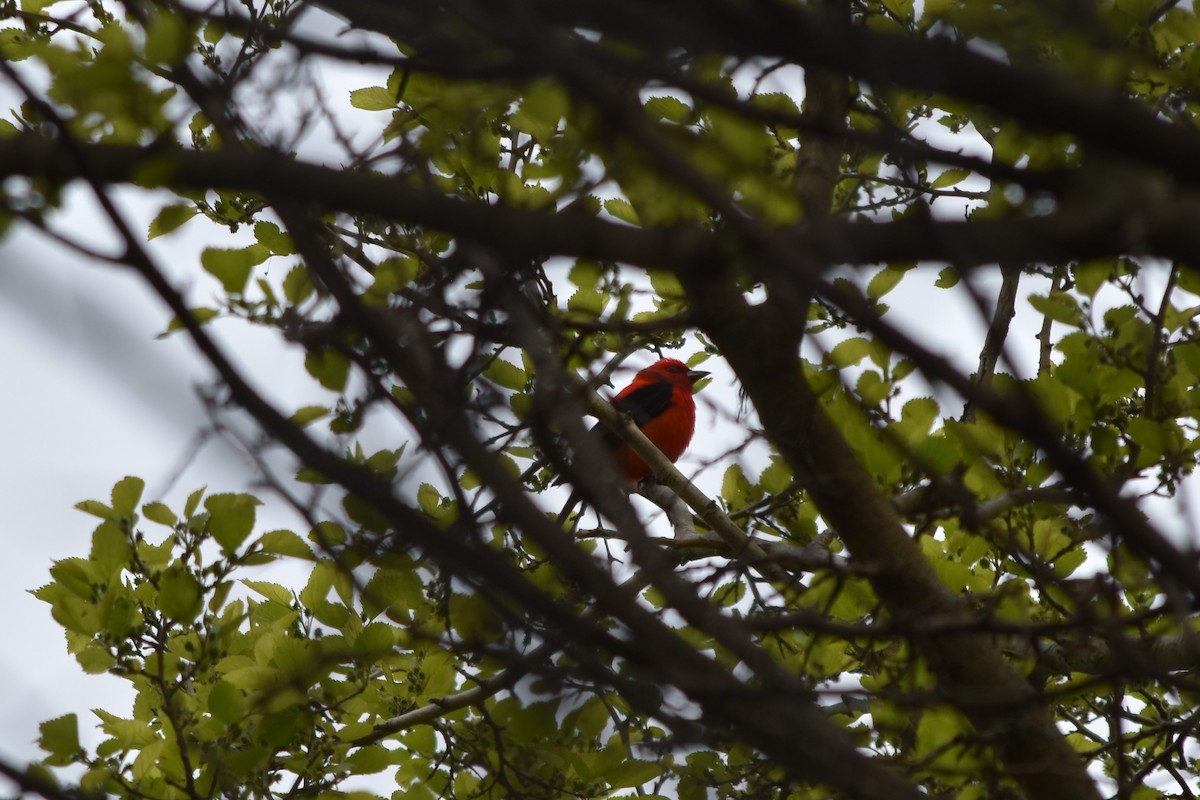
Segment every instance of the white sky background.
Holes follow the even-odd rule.
[[[98,741],[88,709],[100,706],[127,715],[130,695],[123,680],[85,675],[65,650],[63,634],[45,605],[27,593],[47,581],[51,560],[87,554],[95,520],[72,508],[77,501],[92,498],[106,501],[112,484],[127,474],[147,479],[146,500],[159,497],[207,420],[193,386],[210,381],[211,373],[182,334],[156,342],[171,316],[136,277],[116,267],[93,263],[21,227],[0,242],[0,364],[4,364],[4,447],[0,451],[0,492],[7,557],[0,562],[0,643],[0,739],[0,758],[18,762],[39,758],[37,723],[72,711],[79,714],[85,744]],[[968,372],[974,370],[985,327],[963,291],[933,290],[937,268],[919,268],[885,299],[891,307],[890,319]],[[220,323],[213,327],[229,353],[283,408],[333,401],[303,371],[301,354],[271,333]],[[212,439],[188,465],[163,498],[176,509],[190,490],[207,485],[210,492],[244,490],[256,480],[251,461],[230,443]],[[200,304],[216,293],[216,283],[198,268],[198,250],[207,245],[231,246],[198,220],[151,244],[151,250]],[[325,63],[323,74],[329,103],[340,110],[349,129],[370,138],[386,123],[386,115],[358,112],[348,106],[348,90],[385,82],[383,70]],[[740,433],[725,415],[713,415],[711,404],[734,410],[739,402],[727,371],[710,361],[705,367],[719,372],[700,399],[702,440],[717,453],[740,442]],[[1022,299],[1011,340],[1020,370],[1028,377],[1036,370],[1036,333],[1042,321]],[[81,190],[74,192],[65,220],[73,232],[103,244],[108,228]],[[257,530],[288,527],[304,532],[303,524],[278,500],[265,495]],[[159,206],[122,191],[122,203],[141,232]],[[701,488],[715,493],[726,464],[717,464],[702,475]],[[982,270],[975,277],[987,296],[994,297],[1000,277]],[[304,143],[310,158],[319,159],[329,140],[316,135]],[[698,453],[680,462],[686,473],[712,454]],[[861,270],[864,282],[876,269]]]

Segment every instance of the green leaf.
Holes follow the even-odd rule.
[[[365,661],[371,661],[391,651],[396,643],[396,628],[386,623],[380,622],[371,622],[366,625],[353,642],[353,651],[355,656]]]
[[[1163,456],[1167,443],[1162,426],[1157,421],[1143,417],[1135,417],[1127,422],[1127,430],[1130,437],[1140,448],[1135,466],[1139,468],[1144,468],[1156,462]]]
[[[557,83],[549,80],[540,80],[527,91],[518,111],[512,116],[512,124],[516,129],[528,132],[536,139],[544,142],[553,138],[561,121],[566,115],[569,109],[569,96]]]
[[[203,325],[220,315],[217,309],[205,307],[190,308],[188,312],[193,321],[198,325]],[[177,317],[172,319],[165,331],[156,338],[164,338],[170,334],[185,329],[184,322]]]
[[[156,605],[160,611],[170,619],[183,624],[191,623],[201,610],[203,589],[199,581],[181,565],[172,565],[165,570],[159,578],[158,587],[159,591],[155,596]]]
[[[682,299],[685,295],[681,283],[674,273],[663,270],[649,270],[648,275],[654,290],[662,299]]]
[[[350,103],[355,108],[368,111],[379,111],[395,109],[398,104],[397,100],[387,88],[381,87],[369,87],[350,91]]]
[[[834,346],[827,356],[828,361],[835,367],[842,368],[854,365],[858,363],[871,352],[871,341],[862,337],[854,337],[843,341]]]
[[[893,430],[910,449],[915,449],[926,439],[939,412],[939,407],[937,402],[931,398],[916,398],[905,403],[901,412],[901,419],[893,425]]]
[[[226,553],[232,552],[237,549],[252,531],[255,521],[255,508],[262,503],[252,495],[225,493],[209,496],[205,502],[205,508],[209,513],[208,530]]]
[[[81,668],[86,674],[93,675],[104,674],[111,671],[117,662],[114,656],[107,648],[93,641],[76,654],[76,659]],[[132,631],[128,629],[123,630],[113,630],[110,625],[105,627],[107,632],[118,638],[127,638]]]
[[[111,495],[113,512],[119,516],[128,517],[133,515],[143,492],[145,484],[143,480],[137,477],[127,476],[113,487]]]
[[[151,502],[142,506],[142,515],[149,520],[169,527],[173,527],[177,524],[178,519],[174,512],[167,506],[160,502]]]
[[[1180,265],[1177,279],[1179,287],[1193,294],[1200,295],[1200,268],[1192,265]],[[1120,264],[1119,259],[1116,263]]]
[[[259,540],[258,545],[264,552],[308,560],[316,560],[311,548],[298,534],[288,530],[275,530],[264,534]]]
[[[533,402],[531,397],[525,393],[516,393],[510,397],[510,405],[515,415],[521,420],[526,420],[533,407]]]
[[[304,607],[315,611],[325,603],[330,590],[333,586],[336,571],[337,567],[328,561],[319,561],[313,569],[304,589],[299,593],[298,598]]]
[[[912,267],[908,266],[901,267],[897,266],[887,266],[874,275],[867,285],[866,295],[873,300],[877,300],[892,290]]]
[[[349,376],[350,362],[345,354],[331,347],[327,347],[309,352],[306,356],[305,361],[306,370],[318,380],[320,384],[331,391],[340,392],[344,391]]]
[[[177,67],[190,52],[191,34],[186,16],[162,8],[154,13],[145,29],[145,56],[149,63],[169,68]]]
[[[347,494],[343,499],[342,505],[350,518],[364,529],[379,533],[385,533],[392,527],[390,518],[386,515],[379,512],[377,508],[357,495]]]
[[[764,109],[776,115],[796,119],[800,117],[800,111],[794,98],[789,94],[782,92],[765,92],[754,95],[750,100],[754,107]]]
[[[33,46],[37,40],[23,29],[11,27],[0,29],[0,57],[12,62],[23,61],[38,52]]]
[[[499,636],[502,629],[501,618],[494,605],[486,599],[477,595],[453,594],[450,599],[448,616],[453,628],[464,641],[475,642],[494,640]]]
[[[911,22],[914,15],[914,8],[915,4],[914,0],[882,0],[883,7],[904,22]]]
[[[288,420],[299,427],[303,427],[329,414],[330,410],[326,406],[308,405],[300,408],[292,414]]]
[[[349,756],[346,760],[346,764],[351,774],[376,774],[386,769],[393,764],[393,755],[391,750],[378,745],[373,745],[360,748]]]
[[[871,340],[869,354],[871,361],[877,366],[885,369],[890,362],[892,353],[891,349],[881,340],[877,338]]]
[[[1062,291],[1056,291],[1046,295],[1029,295],[1029,302],[1036,310],[1052,320],[1078,328],[1082,323],[1080,310],[1073,296]]]
[[[759,484],[765,491],[771,494],[777,494],[784,491],[790,486],[794,476],[789,465],[779,455],[772,455],[770,464],[760,475]]]
[[[1081,547],[1075,547],[1063,553],[1052,562],[1052,566],[1055,574],[1060,579],[1069,577],[1077,569],[1087,560],[1088,556],[1087,552]]]
[[[226,680],[220,680],[213,687],[209,694],[209,708],[214,717],[220,721],[231,725],[239,722],[245,717],[245,706],[243,692]]]
[[[867,370],[860,377],[856,384],[856,390],[865,405],[869,407],[879,406],[891,393],[892,385],[888,382],[884,381],[879,373],[873,370]]]
[[[417,497],[419,506],[427,515],[436,516],[440,508],[442,500],[442,496],[435,487],[428,483],[423,483],[419,486]]]
[[[631,788],[641,786],[658,778],[663,772],[663,767],[656,762],[642,761],[630,758],[624,760],[613,769],[607,772],[604,776],[612,789]]]
[[[344,544],[348,539],[348,535],[345,529],[336,522],[328,521],[321,521],[310,532],[308,538],[315,543],[322,549],[333,547]]]
[[[599,697],[593,696],[568,718],[568,722],[573,722],[575,729],[583,736],[587,738],[594,738],[600,735],[607,726],[611,720],[611,714],[607,706],[601,701]]]
[[[965,724],[957,711],[944,705],[925,709],[916,725],[916,752],[925,757],[936,752],[943,751],[950,742],[963,733]]]
[[[257,243],[244,248],[236,249],[206,248],[201,255],[201,266],[219,280],[227,293],[239,295],[243,293],[250,277],[253,267],[265,261],[272,253],[262,244]]]
[[[128,565],[133,552],[130,537],[122,527],[111,521],[106,521],[97,527],[93,534],[90,558],[105,577],[116,576]]]
[[[40,735],[37,744],[51,755],[46,761],[53,766],[66,766],[73,762],[74,758],[82,752],[78,732],[78,719],[76,714],[72,713],[41,723],[39,727]]]
[[[490,380],[503,387],[513,390],[520,390],[524,388],[529,377],[522,368],[500,358],[494,358],[484,371],[484,375]]]
[[[314,293],[314,288],[309,277],[307,269],[302,265],[295,265],[288,273],[284,279],[282,286],[285,298],[294,305],[301,303]]]
[[[472,470],[468,468],[463,471],[459,479],[459,485],[464,489],[470,491],[480,487],[482,482],[478,475]]]
[[[602,314],[607,305],[609,298],[607,294],[599,290],[581,288],[574,292],[568,299],[567,310],[588,318],[597,318]]]
[[[725,499],[732,510],[738,510],[752,504],[762,497],[762,491],[755,485],[751,484],[738,464],[732,464],[726,470],[722,479],[721,497]]]
[[[74,508],[102,519],[109,520],[115,519],[119,516],[112,508],[98,501],[92,500],[85,500],[76,504]]]
[[[374,453],[365,460],[364,464],[373,470],[385,475],[393,475],[397,465],[405,449],[405,445],[394,450],[383,449]]]
[[[1082,262],[1074,266],[1072,271],[1076,286],[1080,292],[1088,297],[1094,297],[1099,289],[1116,271],[1116,258],[1106,258]]]
[[[774,137],[759,121],[749,119],[734,111],[715,106],[707,106],[704,115],[707,126],[707,136],[717,147],[720,159],[725,167],[757,164],[769,152],[774,142]]]
[[[641,226],[640,219],[636,211],[628,201],[620,198],[611,198],[603,202],[603,208],[612,216],[617,219],[628,223],[635,226]]]
[[[954,168],[945,170],[930,184],[931,188],[936,189],[941,189],[956,185],[971,175],[971,170],[967,169]]]
[[[545,701],[531,703],[522,708],[507,712],[507,732],[511,734],[515,741],[525,744],[543,741],[547,730],[557,730],[557,713],[559,706],[558,702]]]
[[[137,540],[136,545],[138,558],[146,568],[153,570],[165,568],[171,561],[176,540],[174,534],[166,537],[162,543],[156,546],[145,540]]]
[[[192,204],[173,204],[165,207],[159,212],[149,226],[148,233],[148,239],[153,239],[176,230],[197,214],[199,210]]]
[[[267,221],[260,221],[255,224],[254,229],[256,239],[274,255],[282,256],[291,255],[296,252],[294,244],[290,235],[282,231],[275,223]]]
[[[364,615],[369,619],[374,617],[385,611],[394,619],[411,619],[411,612],[421,606],[423,599],[423,585],[420,577],[414,569],[396,569],[384,568],[378,570],[367,583],[362,595],[362,606]]]
[[[285,606],[291,606],[293,599],[292,591],[283,586],[272,582],[244,579],[240,582],[253,591],[267,599]]]
[[[206,487],[196,490],[190,493],[185,503],[183,514],[185,518],[191,518],[195,513],[204,494]]]
[[[101,729],[107,734],[115,739],[115,743],[121,748],[132,749],[139,749],[147,746],[157,741],[158,737],[150,723],[141,719],[127,719],[119,717],[101,709],[93,709],[93,713],[101,720]]]
[[[694,112],[687,104],[677,98],[668,96],[656,96],[648,99],[644,105],[647,115],[654,119],[666,120],[678,124],[686,123],[691,120]]]
[[[740,601],[744,598],[746,591],[746,587],[744,581],[736,580],[721,585],[713,592],[712,601],[717,605],[721,607],[729,607]]]
[[[936,288],[952,288],[959,282],[960,278],[958,270],[953,267],[946,267],[941,270],[935,284]]]
[[[370,297],[376,297],[385,298],[406,286],[419,276],[421,271],[421,264],[413,258],[396,256],[385,259],[376,266],[370,291]]]

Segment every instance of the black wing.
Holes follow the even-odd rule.
[[[640,428],[665,411],[671,403],[674,387],[667,383],[651,383],[638,388],[623,397],[613,401],[613,405],[619,413],[628,414],[636,425]],[[600,435],[608,448],[616,448],[622,441],[619,436],[609,429],[602,423],[598,423],[591,428],[593,435]]]

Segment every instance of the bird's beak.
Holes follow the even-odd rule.
[[[686,374],[693,385],[703,378],[708,376],[711,372],[695,370],[691,370]]]

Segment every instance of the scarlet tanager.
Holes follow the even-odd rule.
[[[695,383],[710,373],[692,369],[677,359],[664,358],[639,371],[630,384],[619,391],[612,402],[617,411],[628,416],[671,462],[677,461],[689,444],[694,433],[696,410],[693,393]],[[591,429],[592,435],[597,435],[612,453],[618,472],[631,488],[653,476],[653,470],[614,432],[600,422]],[[559,516],[560,521],[565,520],[576,502],[574,494]]]
[[[662,359],[638,372],[630,384],[618,392],[612,403],[618,412],[628,415],[637,426],[672,462],[677,461],[689,444],[694,432],[696,409],[693,397],[694,384],[710,373],[690,369],[681,360]],[[594,428],[612,451],[619,471],[632,486],[652,476],[654,472],[617,435],[599,422]]]

